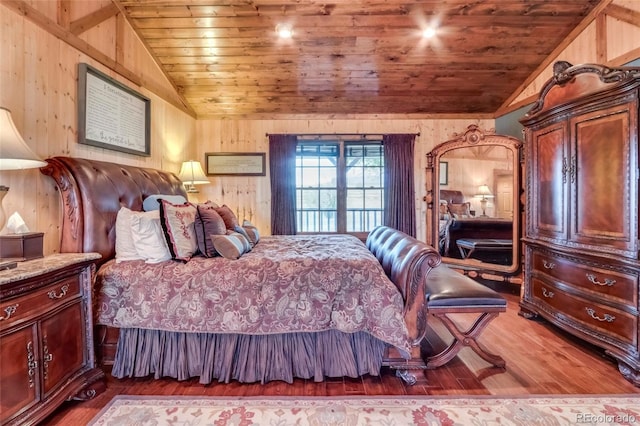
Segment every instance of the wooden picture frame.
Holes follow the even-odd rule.
[[[205,153],[205,173],[209,176],[266,176],[266,153],[233,153]]]
[[[448,162],[444,162],[442,160],[439,164],[440,168],[439,169],[439,184],[442,185],[448,185]]]
[[[150,156],[150,99],[85,63],[79,63],[78,70],[78,143],[143,156]]]

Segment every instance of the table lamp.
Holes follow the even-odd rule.
[[[43,167],[48,164],[41,160],[29,147],[25,142],[13,122],[10,110],[4,107],[0,107],[0,170],[17,170]],[[0,185],[0,232],[6,224],[6,215],[2,205],[2,201],[8,192],[10,187]]]
[[[187,193],[199,193],[195,185],[202,184],[209,184],[210,182],[207,178],[200,163],[201,162],[191,160],[183,162],[180,172],[178,176],[185,186]]]
[[[488,198],[492,198],[493,197],[489,187],[485,184],[479,186],[477,195],[475,196],[481,198],[480,202],[482,210],[482,214],[481,217],[487,217],[486,213],[486,209],[488,201]]]

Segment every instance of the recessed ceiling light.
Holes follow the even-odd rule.
[[[276,31],[279,37],[287,39],[292,38],[293,34],[293,31],[291,27],[287,25],[279,25],[276,27]]]
[[[433,38],[436,34],[436,29],[433,27],[428,27],[424,29],[422,33],[423,38],[428,38],[426,39]]]

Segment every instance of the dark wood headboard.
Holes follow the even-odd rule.
[[[444,200],[450,203],[460,204],[464,202],[464,196],[462,192],[458,190],[452,190],[440,189],[440,201]]]
[[[55,181],[60,192],[63,212],[62,217],[60,252],[96,252],[102,255],[101,264],[115,256],[115,222],[117,213],[122,206],[138,211],[142,210],[143,200],[151,194],[180,194],[186,197],[184,186],[175,174],[159,170],[79,158],[65,157],[54,157],[46,160],[48,165],[42,168],[41,172],[52,177]]]

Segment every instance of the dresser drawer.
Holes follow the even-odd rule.
[[[616,340],[637,346],[637,319],[635,315],[613,308],[609,306],[567,293],[557,288],[552,284],[533,276],[532,281],[532,295],[537,304],[542,304],[543,309],[557,316],[562,316],[578,321],[588,328],[600,334],[605,334]]]
[[[576,260],[546,254],[533,250],[531,260],[533,272],[545,274],[567,284],[613,298],[627,305],[637,308],[638,284],[638,276],[631,274],[627,274],[587,265],[583,265]]]
[[[0,301],[0,329],[5,329],[13,325],[37,315],[42,312],[49,311],[62,304],[81,295],[79,276],[74,275],[20,296],[6,300]]]

